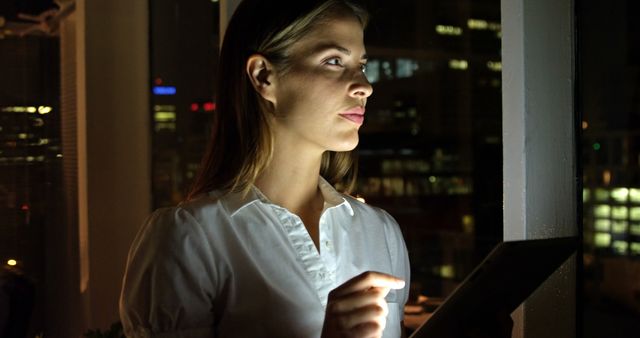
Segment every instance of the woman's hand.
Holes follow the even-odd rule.
[[[368,271],[356,276],[333,290],[329,293],[324,323],[322,333],[322,338],[359,338],[380,337],[386,325],[386,317],[388,313],[388,308],[385,298],[391,289],[402,289],[405,285],[405,281],[384,273]]]

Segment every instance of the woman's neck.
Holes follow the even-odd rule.
[[[318,185],[322,153],[314,155],[312,151],[283,151],[276,146],[271,162],[265,170],[257,179],[255,184],[270,201],[282,207],[299,216],[316,247],[319,248],[319,221],[324,205],[324,199]]]
[[[319,201],[323,202],[322,196],[319,190],[318,185],[321,157],[316,160],[306,159],[302,156],[279,156],[276,152],[272,160],[266,169],[257,179],[255,184],[266,197],[271,201],[276,204],[286,208],[293,213],[300,215],[311,210],[316,209]]]

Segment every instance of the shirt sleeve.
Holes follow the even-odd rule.
[[[187,338],[214,337],[214,327],[215,319],[213,302],[215,298],[214,289],[218,278],[213,261],[212,253],[200,224],[186,210],[179,208],[168,208],[156,211],[147,220],[135,239],[130,249],[119,303],[121,319],[126,337],[176,337]]]

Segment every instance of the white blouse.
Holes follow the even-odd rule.
[[[214,192],[173,208],[160,209],[153,213],[139,232],[130,249],[120,300],[120,314],[126,336],[134,337],[320,337],[328,293],[352,277],[369,270],[387,273],[404,279],[408,284],[404,289],[391,291],[387,298],[389,312],[383,338],[400,337],[403,309],[408,297],[410,272],[407,252],[399,227],[393,218],[383,210],[370,206],[338,192],[321,177],[318,183],[325,200],[325,208],[320,217],[319,251],[315,246],[300,218],[287,210],[272,203],[254,187],[245,197],[237,193],[222,195]]]

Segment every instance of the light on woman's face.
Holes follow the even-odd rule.
[[[291,66],[285,74],[278,78],[276,83],[274,131],[275,138],[295,142],[298,151],[314,151],[320,154],[325,151],[351,151],[358,143],[358,131],[366,115],[365,107],[367,99],[372,93],[372,88],[363,72],[363,67],[367,60],[366,53],[363,42],[363,31],[360,22],[354,17],[344,17],[326,21],[319,25],[293,46],[291,52]]]

